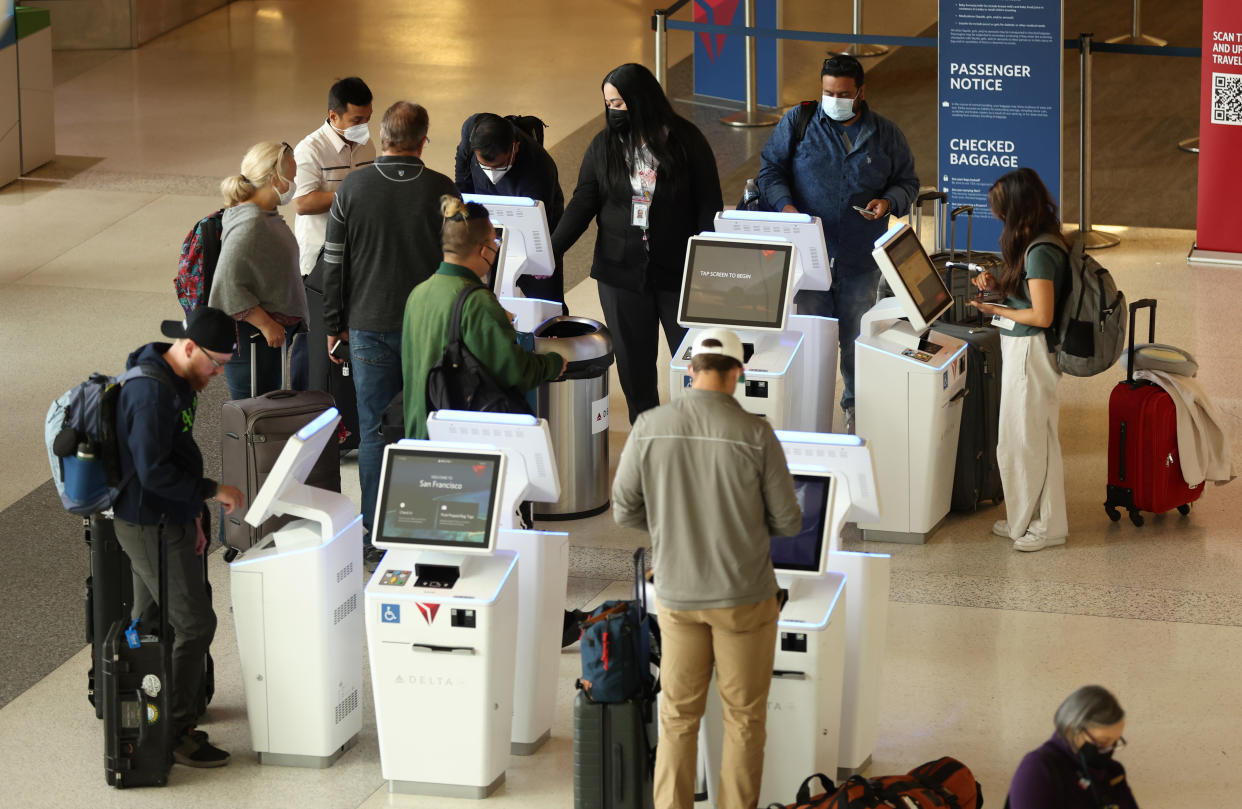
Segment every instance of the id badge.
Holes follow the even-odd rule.
[[[1013,320],[998,314],[993,314],[991,323],[995,328],[1012,331],[1017,324]]]
[[[648,220],[650,205],[650,200],[644,196],[632,196],[632,210],[631,225],[643,228],[644,230],[648,228]]]

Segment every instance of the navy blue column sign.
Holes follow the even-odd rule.
[[[1062,6],[1060,0],[939,0],[939,111],[938,186],[949,195],[949,206],[975,205],[974,248],[997,251],[1002,224],[992,217],[987,205],[987,190],[1000,175],[1024,165],[1037,171],[1059,203],[1061,198]],[[965,248],[965,227],[958,229],[957,248]]]

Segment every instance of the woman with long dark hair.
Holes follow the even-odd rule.
[[[997,290],[1006,297],[1003,305],[973,302],[982,312],[993,315],[1001,333],[1002,375],[997,458],[1004,490],[1007,519],[995,522],[992,533],[1012,540],[1016,551],[1038,551],[1048,546],[1064,544],[1068,530],[1063,465],[1058,433],[1060,373],[1046,333],[1056,323],[1059,307],[1069,283],[1067,244],[1062,236],[1058,208],[1038,174],[1029,168],[1019,168],[1000,177],[989,189],[989,208],[1004,225],[1000,242],[1004,268],[999,279],[988,273],[980,273],[974,283],[982,290]]]
[[[551,239],[558,257],[572,246],[594,218],[598,227],[591,275],[597,282],[601,305],[613,340],[619,377],[632,424],[638,414],[659,404],[657,381],[658,330],[662,327],[671,352],[676,350],[686,331],[677,324],[677,307],[688,238],[713,227],[714,215],[724,207],[712,148],[697,127],[675,113],[655,77],[642,65],[629,63],[612,70],[601,83],[608,125],[588,145],[573,196]]]

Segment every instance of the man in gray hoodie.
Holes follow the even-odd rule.
[[[657,809],[692,809],[697,756],[697,735],[714,661],[725,720],[720,789],[721,807],[755,807],[763,766],[767,698],[774,656],[779,611],[778,588],[770,556],[770,537],[795,534],[801,529],[801,513],[783,451],[768,421],[746,412],[732,395],[743,370],[743,348],[738,336],[726,329],[707,329],[693,343],[691,363],[692,386],[678,400],[640,414],[622,452],[612,492],[614,518],[618,524],[649,531],[652,539],[654,579],[662,637],[660,731],[654,785]]]

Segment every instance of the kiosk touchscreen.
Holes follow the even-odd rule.
[[[543,202],[531,198],[476,194],[464,194],[463,199],[468,202],[476,202],[486,207],[494,227],[503,233],[503,256],[498,257],[492,289],[506,309],[515,315],[515,327],[520,331],[532,331],[546,319],[562,313],[561,303],[525,297],[516,283],[522,275],[549,276],[555,272],[555,261],[551,247],[550,232]]]
[[[374,695],[382,772],[391,792],[484,798],[503,782],[509,755],[517,617],[517,554],[495,548],[499,520],[500,482],[504,479],[506,458],[500,450],[423,441],[405,441],[385,447],[377,505],[374,544],[387,550],[365,590],[367,641]]]
[[[231,596],[252,743],[261,764],[327,767],[354,743],[361,728],[362,664],[360,642],[364,624],[360,603],[363,576],[361,515],[346,495],[307,486],[305,480],[327,443],[335,440],[339,414],[332,407],[289,439],[244,518],[257,527],[271,516],[288,515],[298,518],[267,536],[230,563]]]
[[[835,499],[836,476],[821,467],[791,468],[802,517],[802,528],[796,535],[771,537],[771,556],[779,584],[788,589],[788,600],[780,612],[771,686],[768,694],[767,739],[759,800],[760,806],[787,800],[789,787],[811,772],[833,772],[838,765],[847,633],[846,576],[837,572],[826,572]],[[715,806],[722,754],[723,718],[719,699],[714,690],[709,694],[700,737],[709,803]]]
[[[743,342],[746,378],[734,394],[746,410],[767,417],[777,428],[830,429],[836,361],[836,320],[791,315],[794,271],[799,250],[785,237],[720,234],[695,235],[689,242],[679,302],[678,322],[689,330],[671,361],[670,391],[673,398],[690,385],[690,351],[702,328],[725,327],[734,330]]]
[[[862,319],[861,334],[856,343],[855,390],[858,434],[866,438],[872,447],[879,485],[881,511],[877,519],[859,523],[867,540],[924,543],[949,510],[966,377],[966,343],[943,332],[928,330],[952,305],[951,294],[911,228],[903,223],[887,231],[877,242],[873,255],[895,295],[878,302]]]
[[[450,443],[486,443],[504,452],[507,462],[500,493],[498,547],[516,552],[522,560],[518,570],[519,608],[511,752],[517,755],[533,754],[550,737],[555,711],[566,590],[568,583],[568,533],[520,529],[517,511],[521,501],[556,502],[561,495],[560,480],[547,421],[530,415],[441,410],[430,413],[427,423],[429,437],[434,441]]]

